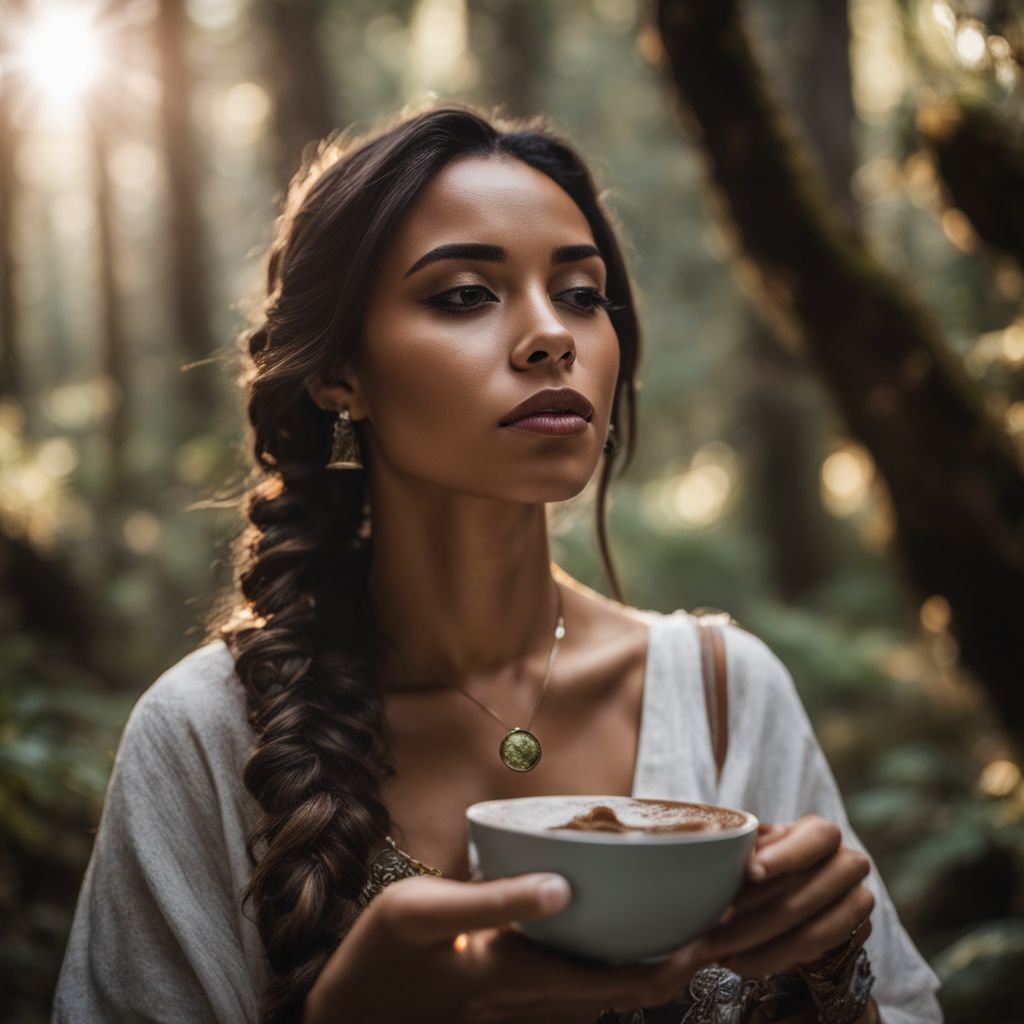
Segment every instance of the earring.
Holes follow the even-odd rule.
[[[344,409],[339,412],[334,425],[331,454],[325,468],[342,470],[363,469],[363,464],[360,455],[358,438],[348,409]]]
[[[372,536],[372,509],[369,501],[365,501],[362,507],[362,520],[356,532],[357,537],[362,541],[368,541]]]
[[[607,438],[603,448],[606,455],[613,455],[619,450],[619,442],[614,423],[610,423],[609,425]]]

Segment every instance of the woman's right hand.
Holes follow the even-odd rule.
[[[350,1021],[381,1020],[392,1022],[529,1022],[559,1024],[593,1024],[605,1009],[630,1010],[667,1003],[685,989],[694,972],[711,962],[707,946],[699,939],[658,964],[612,967],[582,962],[540,948],[509,927],[512,922],[553,916],[570,902],[569,885],[559,876],[533,874],[482,882],[465,882],[420,875],[391,883],[369,903],[330,958],[306,999],[305,1024],[345,1024]]]

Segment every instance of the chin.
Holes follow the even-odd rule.
[[[518,479],[513,493],[507,496],[507,500],[531,504],[550,503],[567,501],[576,497],[584,491],[594,474],[592,472],[588,474],[549,474],[533,479]]]
[[[478,472],[473,472],[470,464],[464,463],[459,473],[444,479],[433,478],[434,483],[448,490],[490,501],[532,505],[567,501],[580,495],[596,475],[600,459],[575,453],[574,457],[557,460],[506,460],[502,462],[492,459],[486,467],[477,465]],[[424,473],[422,479],[430,479]]]

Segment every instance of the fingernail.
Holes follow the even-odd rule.
[[[551,874],[543,877],[537,887],[538,901],[542,910],[549,911],[561,909],[568,903],[571,896],[571,888],[567,880],[563,876]]]
[[[763,880],[767,876],[767,871],[762,863],[756,861],[751,864],[748,874],[752,881],[758,882]]]

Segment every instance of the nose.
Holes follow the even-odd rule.
[[[516,369],[524,370],[538,364],[547,363],[569,367],[576,361],[576,348],[574,336],[559,317],[545,291],[542,297],[528,303],[528,309],[523,318],[523,328],[512,352],[512,362]]]

